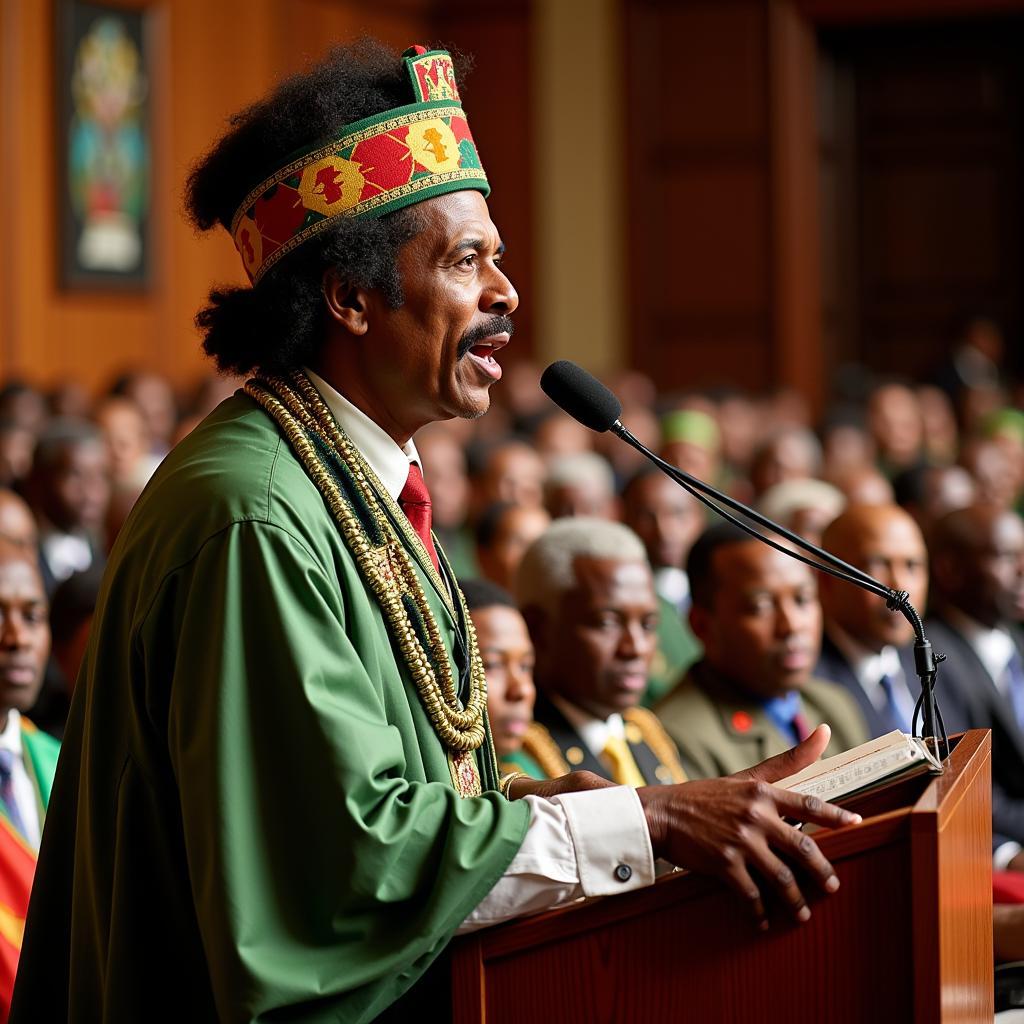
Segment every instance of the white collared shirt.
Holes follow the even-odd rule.
[[[592,754],[600,759],[610,737],[622,740],[626,740],[625,725],[621,715],[615,713],[603,720],[594,716],[556,695],[549,695],[551,702],[558,708]]]
[[[870,651],[834,623],[830,623],[827,628],[828,635],[846,659],[859,684],[876,710],[883,713],[888,704],[888,696],[880,681],[884,675],[891,679],[893,700],[908,723],[912,723],[916,700],[905,674],[897,648],[887,645],[879,651]]]
[[[13,753],[12,768],[12,786],[17,807],[25,830],[24,837],[29,844],[38,850],[41,834],[41,825],[37,794],[25,764],[21,734],[20,715],[17,710],[12,709],[8,711],[6,728],[0,733],[0,747]]]
[[[1015,644],[1009,633],[1000,627],[987,628],[960,610],[949,608],[944,613],[949,622],[970,646],[1003,696],[1010,699],[1007,671],[1015,650]]]
[[[458,930],[466,932],[586,897],[610,895],[646,886],[655,880],[654,859],[646,819],[636,791],[632,787],[618,786],[552,798],[525,797],[532,816],[522,845],[502,877]],[[305,371],[342,428],[358,448],[392,498],[397,499],[407,480],[409,463],[420,461],[413,441],[401,448],[382,428],[315,373]],[[626,881],[621,879],[623,864],[630,868]]]
[[[668,602],[680,612],[690,604],[690,589],[688,577],[685,571],[680,568],[667,566],[658,568],[654,572],[654,578],[655,588],[658,595]]]

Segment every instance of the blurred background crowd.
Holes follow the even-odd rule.
[[[727,389],[660,394],[653,380],[634,371],[608,379],[623,403],[622,421],[646,444],[676,465],[716,485],[815,543],[846,506],[897,505],[908,511],[927,538],[938,520],[955,510],[981,504],[1016,513],[1024,490],[1024,418],[1017,384],[1002,369],[1004,343],[997,323],[977,317],[968,321],[959,346],[928,382],[874,378],[864,367],[846,367],[837,379],[834,398],[816,423],[799,395],[788,390],[758,395]],[[477,421],[454,420],[430,426],[415,438],[433,500],[434,527],[460,579],[484,578],[513,593],[521,556],[555,518],[593,517],[626,523],[644,542],[661,606],[661,642],[652,663],[649,702],[669,689],[699,656],[700,644],[686,626],[691,597],[685,568],[690,548],[712,518],[709,512],[613,435],[591,432],[554,407],[538,387],[540,367],[522,359],[508,366],[489,413]],[[59,737],[102,567],[126,517],[149,477],[169,449],[237,385],[211,374],[185,395],[158,373],[134,369],[121,375],[97,398],[70,380],[47,392],[10,380],[0,390],[0,538],[37,549],[42,580],[52,611],[54,654],[39,704],[30,714],[39,725]]]

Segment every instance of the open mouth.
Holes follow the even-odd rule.
[[[495,353],[507,343],[508,335],[496,335],[479,342],[471,347],[467,353],[474,363],[487,378],[495,381],[501,379],[502,371],[495,357]]]

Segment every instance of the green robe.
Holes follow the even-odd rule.
[[[499,879],[522,843],[530,811],[494,792],[462,800],[452,785],[446,757],[386,630],[383,618],[314,485],[269,417],[240,393],[225,403],[167,457],[122,530],[108,566],[55,780],[27,927],[12,1021],[364,1021],[373,1019],[423,975],[459,925]],[[454,621],[424,575],[424,584],[449,651],[455,639]]]

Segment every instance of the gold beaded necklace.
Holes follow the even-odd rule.
[[[412,526],[333,416],[306,375],[298,372],[286,377],[261,373],[247,382],[243,389],[280,427],[295,454],[318,489],[382,611],[389,632],[400,651],[433,728],[445,748],[453,784],[462,796],[479,795],[483,787],[474,752],[484,747],[481,766],[488,788],[497,788],[498,771],[486,713],[486,682],[473,626],[457,586],[451,596]],[[461,702],[448,654],[409,550],[416,551],[416,560],[453,612],[459,611],[466,628],[469,686],[467,703]]]

